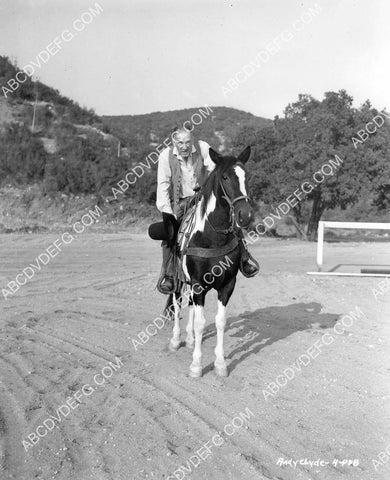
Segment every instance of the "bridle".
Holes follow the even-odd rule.
[[[230,226],[226,229],[216,229],[207,217],[207,221],[215,232],[220,233],[226,234],[233,233],[235,229],[235,224],[239,228],[236,221],[235,216],[234,207],[235,203],[241,200],[246,200],[250,203],[250,197],[246,195],[241,195],[231,200],[227,194],[222,182],[219,179],[219,184],[222,190],[224,195],[221,197],[228,203],[230,211],[229,212],[229,222]]]

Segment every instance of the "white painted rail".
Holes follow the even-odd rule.
[[[384,230],[390,230],[390,223],[366,222],[349,222],[327,221],[320,221],[318,229],[317,254],[317,264],[318,272],[306,272],[309,274],[335,275],[346,276],[388,276],[384,274],[374,274],[353,273],[331,272],[322,272],[324,247],[324,234],[325,228],[340,229],[361,229]]]

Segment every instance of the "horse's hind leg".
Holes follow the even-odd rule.
[[[204,316],[204,296],[196,295],[194,299],[194,323],[195,341],[195,345],[193,355],[193,359],[192,363],[190,367],[190,377],[198,377],[202,376],[202,352],[201,350],[202,338],[206,320]]]
[[[226,306],[234,289],[236,278],[235,280],[235,276],[231,281],[220,290],[218,292],[218,310],[215,319],[217,334],[217,344],[215,350],[216,359],[214,365],[216,374],[224,377],[228,376],[228,373],[224,356],[224,333],[226,322]]]
[[[173,294],[172,300],[174,308],[173,317],[174,315],[174,320],[173,335],[170,341],[169,346],[170,351],[174,352],[177,351],[180,345],[180,305],[179,294],[175,293],[176,294]]]

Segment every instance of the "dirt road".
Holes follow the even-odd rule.
[[[215,338],[215,294],[207,297],[207,327],[203,347],[204,377],[195,380],[188,376],[191,354],[184,347],[174,354],[167,349],[172,326],[147,331],[157,333],[139,344],[132,341],[160,314],[165,299],[153,288],[160,268],[160,246],[141,235],[85,233],[45,266],[15,294],[1,300],[0,385],[1,479],[33,480],[37,479],[76,480],[188,479],[221,480],[277,479],[282,480],[389,479],[390,466],[371,462],[390,444],[389,385],[389,333],[390,291],[373,297],[380,278],[312,278],[304,272],[314,269],[315,245],[289,241],[263,240],[251,249],[261,264],[262,274],[252,280],[240,276],[228,312],[225,349],[230,376],[226,379],[216,378],[213,369]],[[21,273],[59,235],[0,235],[1,287]],[[389,244],[349,244],[326,245],[328,263],[389,263]]]

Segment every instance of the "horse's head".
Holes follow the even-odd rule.
[[[238,157],[226,156],[221,156],[210,147],[209,153],[212,160],[216,165],[215,173],[217,176],[219,185],[223,193],[222,198],[228,203],[233,218],[237,226],[241,228],[247,228],[252,218],[252,208],[250,200],[248,196],[248,183],[246,170],[244,165],[250,157],[250,148],[248,145]]]

